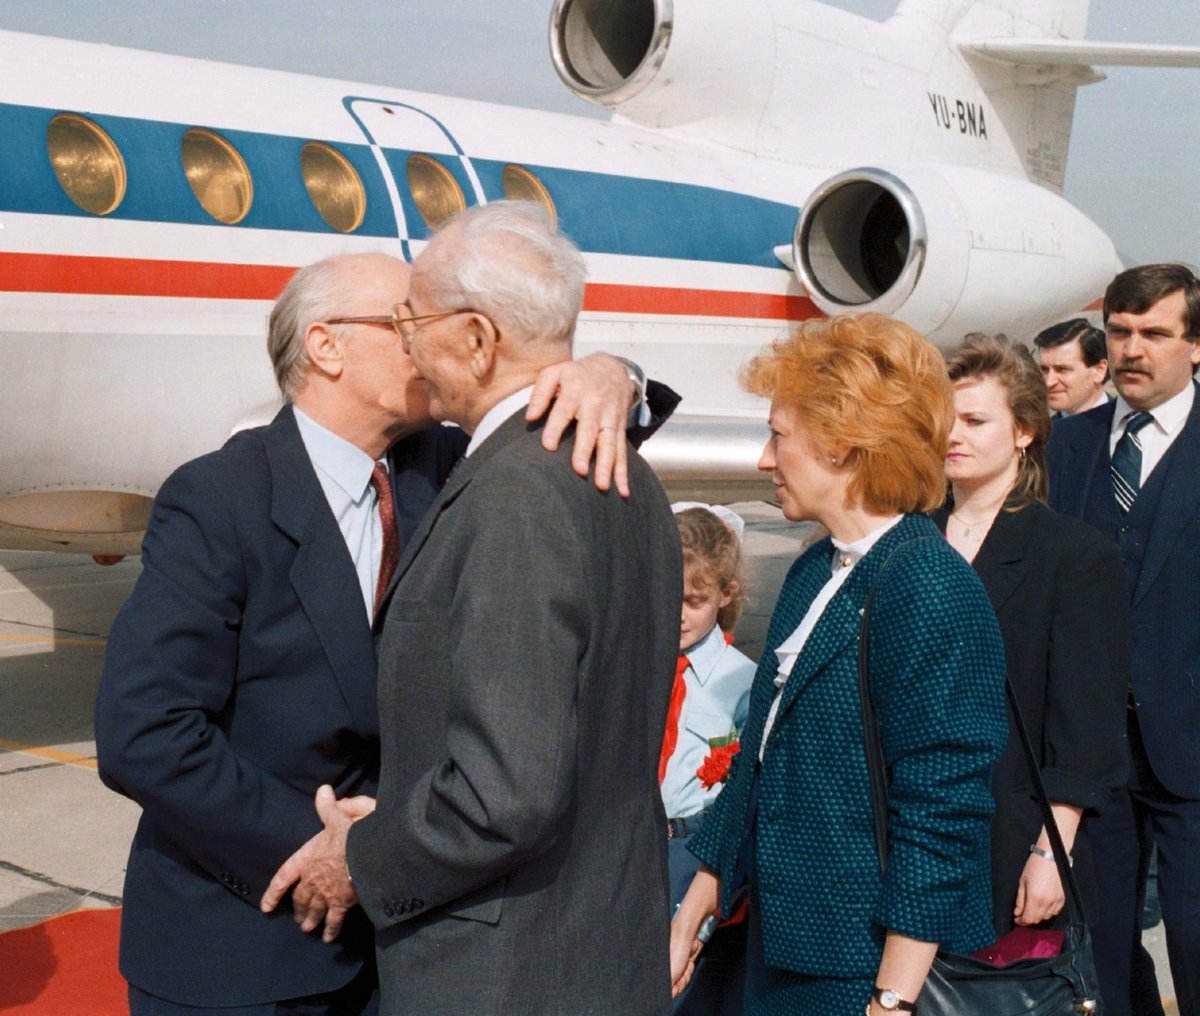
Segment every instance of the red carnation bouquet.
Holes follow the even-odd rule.
[[[727,780],[732,760],[740,749],[740,740],[738,732],[734,731],[727,735],[708,739],[710,751],[696,773],[705,791],[711,789],[719,783],[723,783]]]

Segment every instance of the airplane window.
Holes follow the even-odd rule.
[[[547,190],[540,180],[530,171],[518,166],[509,164],[502,170],[502,186],[506,199],[533,202],[543,207],[549,214],[552,229],[557,229],[557,217],[555,205]]]
[[[310,198],[317,210],[330,227],[345,233],[352,232],[362,224],[365,215],[366,201],[364,189],[360,178],[348,160],[333,147],[311,140],[302,147],[300,159],[303,179]]]
[[[465,209],[466,203],[462,190],[448,169],[441,162],[422,154],[412,154],[408,160],[407,169],[408,184],[417,207],[428,226],[434,230],[447,219]]]
[[[51,164],[59,182],[70,199],[79,207],[92,214],[103,215],[110,213],[120,205],[126,190],[126,169],[120,151],[106,132],[91,120],[73,113],[61,113],[52,119],[47,129],[46,140]]]
[[[219,134],[203,128],[192,128],[184,134],[181,147],[181,155],[188,182],[197,199],[206,212],[219,221],[229,224],[237,223],[249,212],[253,198],[253,185],[249,170],[237,150]]]

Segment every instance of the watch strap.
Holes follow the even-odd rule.
[[[872,997],[887,1011],[894,1011],[915,1013],[916,1009],[915,1003],[905,1000],[896,991],[875,986],[872,992]]]

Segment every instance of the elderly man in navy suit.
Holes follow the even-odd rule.
[[[1172,975],[1182,1016],[1200,1015],[1200,749],[1200,613],[1196,606],[1200,569],[1200,402],[1193,374],[1200,361],[1200,280],[1182,264],[1155,264],[1125,270],[1112,281],[1103,300],[1109,363],[1119,396],[1115,402],[1056,423],[1049,449],[1050,507],[1086,520],[1117,541],[1123,559],[1132,605],[1133,652],[1128,719],[1131,779],[1100,817],[1092,835],[1097,877],[1104,889],[1104,909],[1093,918],[1098,969],[1108,1016],[1156,1009],[1157,999],[1131,1000],[1131,959],[1141,951],[1139,925],[1150,847],[1158,846],[1160,894]]]
[[[386,255],[355,255],[323,261],[296,273],[273,310],[268,346],[286,404],[270,426],[236,435],[221,450],[184,465],[165,482],[157,499],[143,548],[143,573],[112,629],[96,710],[97,749],[101,779],[144,807],[127,866],[120,955],[134,1016],[180,1014],[368,1013],[378,1004],[370,925],[359,911],[350,915],[343,934],[306,935],[287,914],[263,915],[257,904],[279,864],[324,827],[312,804],[317,787],[328,784],[353,809],[356,796],[375,793],[379,753],[373,620],[396,558],[467,445],[461,430],[431,426],[428,393],[403,348],[393,319],[408,290],[409,266]],[[596,485],[604,487],[623,446],[623,417],[632,396],[626,368],[609,357],[587,365],[562,364],[540,377],[540,407],[564,384],[547,427],[550,445],[581,404],[577,435],[600,439]],[[586,471],[592,451],[576,437],[576,468]],[[617,486],[626,485],[621,461]]]

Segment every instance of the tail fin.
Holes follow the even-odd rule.
[[[1105,79],[1097,65],[1123,65],[1200,67],[1200,47],[1107,43],[1084,40],[1089,0],[997,0],[993,3],[964,3],[964,16],[952,33],[952,41],[976,69],[979,80],[1005,123],[1029,179],[1061,193],[1077,87]],[[923,7],[923,0],[910,0],[914,7]]]

